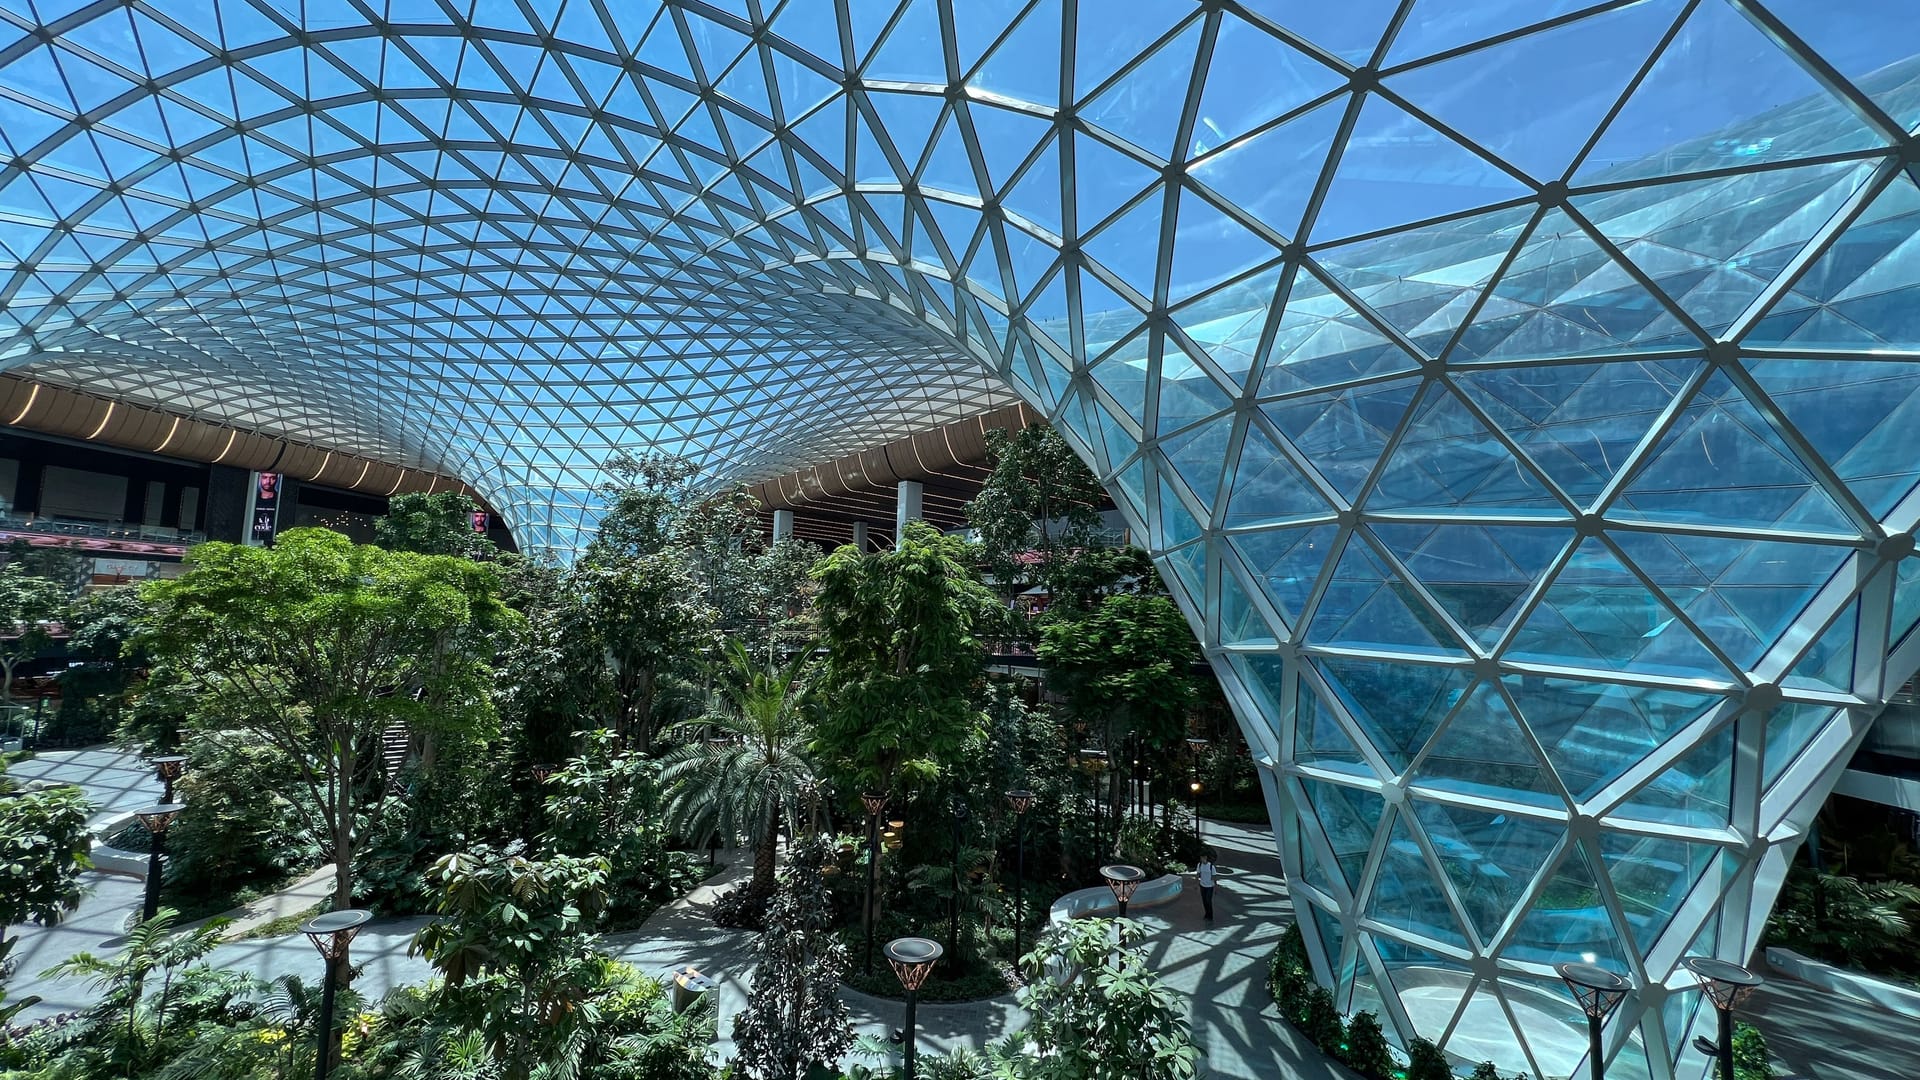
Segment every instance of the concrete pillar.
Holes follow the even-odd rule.
[[[776,509],[773,514],[772,538],[775,543],[792,538],[794,518],[794,511],[790,509]]]
[[[863,521],[857,521],[853,524],[852,543],[856,550],[863,554],[867,553],[869,549],[868,532],[868,524]]]
[[[921,482],[904,480],[897,483],[896,496],[896,527],[895,532],[896,548],[903,543],[908,522],[923,520],[922,502],[923,486]]]

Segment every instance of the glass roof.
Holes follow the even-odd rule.
[[[498,506],[526,548],[569,553],[592,528],[598,464],[615,448],[686,452],[719,479],[761,479],[1021,399],[1042,410],[1097,468],[1194,622],[1257,752],[1274,766],[1286,857],[1311,949],[1344,1005],[1531,1075],[1573,1075],[1586,1041],[1507,1018],[1567,1014],[1547,965],[1580,956],[1674,987],[1686,952],[1747,957],[1790,851],[1884,691],[1920,665],[1915,429],[1920,403],[1920,55],[1908,0],[1230,0],[339,0],[0,0],[0,369],[462,477]],[[1691,1004],[1621,1011],[1608,1053],[1656,1079],[1683,1072]]]

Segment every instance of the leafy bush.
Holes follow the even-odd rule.
[[[1735,1074],[1736,1080],[1772,1080],[1775,1075],[1772,1065],[1772,1058],[1764,1035],[1755,1027],[1743,1023],[1737,1025],[1732,1042]]]
[[[1408,1064],[1406,1070],[1406,1080],[1453,1080],[1453,1074],[1449,1062],[1438,1046],[1429,1040],[1416,1037],[1408,1047]]]
[[[169,896],[196,910],[222,910],[247,891],[275,887],[291,874],[313,868],[320,862],[320,851],[305,837],[298,811],[288,799],[301,798],[300,785],[282,782],[296,767],[284,753],[265,743],[220,733],[190,743],[188,766],[176,786],[177,797],[186,807],[168,831],[166,883]]]
[[[1325,1053],[1341,1060],[1363,1076],[1384,1080],[1394,1075],[1395,1065],[1391,1049],[1377,1016],[1370,1012],[1358,1012],[1348,1021],[1342,1020],[1330,991],[1314,984],[1304,941],[1297,924],[1287,927],[1269,963],[1268,984],[1282,1017]],[[1450,1077],[1442,1059],[1443,1071],[1437,1077]]]
[[[662,793],[657,779],[659,764],[637,753],[623,751],[610,731],[598,731],[586,734],[584,751],[546,781],[544,846],[554,852],[580,858],[604,855],[613,867],[606,918],[608,928],[625,929],[639,925],[654,909],[682,894],[699,882],[703,874],[691,853],[671,850],[662,821]]]
[[[1389,1045],[1376,1015],[1367,1010],[1353,1015],[1347,1026],[1342,1060],[1356,1072],[1373,1080],[1389,1080],[1396,1067]]]
[[[1019,1004],[1032,1018],[1028,1026],[991,1049],[997,1075],[1029,1080],[1190,1080],[1197,1075],[1197,1054],[1182,997],[1163,984],[1134,944],[1143,933],[1140,925],[1129,920],[1075,919],[1049,932],[1037,949],[1050,963],[1078,973],[1066,981],[1048,977],[1035,978],[1020,989]]]

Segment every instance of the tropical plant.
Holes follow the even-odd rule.
[[[899,778],[919,785],[938,777],[960,760],[964,749],[976,739],[983,720],[973,698],[985,661],[984,642],[1006,627],[1006,613],[993,593],[975,579],[966,566],[972,560],[964,540],[944,536],[922,521],[909,524],[895,550],[866,556],[849,546],[840,548],[814,569],[820,589],[815,606],[826,660],[820,688],[823,706],[816,730],[814,749],[868,788],[888,791]]]
[[[1433,1042],[1424,1038],[1416,1037],[1409,1044],[1407,1050],[1408,1064],[1405,1070],[1406,1080],[1454,1080],[1452,1069],[1443,1051]]]
[[[1784,946],[1825,961],[1868,970],[1891,970],[1909,973],[1920,972],[1920,951],[1914,944],[1913,929],[1916,916],[1920,916],[1920,885],[1888,880],[1871,881],[1794,866],[1766,930],[1767,944]]]
[[[608,921],[620,926],[637,925],[654,907],[673,898],[699,879],[689,853],[671,850],[662,816],[662,765],[634,751],[622,750],[612,733],[603,730],[581,734],[582,752],[545,781],[543,848],[579,858],[603,856],[610,862]]]
[[[834,1069],[853,1044],[853,1032],[847,1006],[838,987],[850,964],[846,950],[834,928],[833,910],[822,868],[835,859],[828,842],[814,837],[795,846],[766,915],[765,929],[754,944],[755,965],[744,1011],[735,1019],[735,1073],[756,1080],[795,1080],[818,1069]]]
[[[91,808],[79,788],[68,786],[23,791],[10,784],[0,770],[0,949],[6,946],[6,927],[29,921],[53,923],[76,908],[82,896],[79,875],[90,866],[91,837],[86,826]]]
[[[1390,1080],[1396,1067],[1391,1049],[1377,1016],[1368,1010],[1353,1014],[1346,1026],[1341,1059],[1356,1072],[1373,1080]]]
[[[576,597],[566,614],[566,632],[598,649],[612,690],[607,725],[624,744],[650,754],[656,728],[655,701],[663,677],[673,666],[704,652],[712,639],[715,614],[702,598],[695,579],[678,553],[665,552],[581,561],[567,580]]]
[[[579,858],[561,855],[538,860],[527,857],[517,843],[500,850],[483,846],[442,857],[429,872],[437,918],[417,932],[410,951],[424,956],[445,980],[437,1002],[445,1014],[484,1034],[488,1053],[506,1077],[532,1076],[536,1062],[547,1075],[572,1075],[579,1067],[599,1012],[589,1002],[604,976],[605,959],[591,948],[591,928],[606,902],[610,868],[605,857]]]
[[[1136,944],[1144,929],[1132,920],[1074,919],[1052,930],[1023,961],[1032,976],[1017,994],[1020,1005],[1032,1016],[1028,1026],[992,1049],[997,1067],[1022,1080],[1187,1080],[1197,1075],[1198,1052],[1191,1038],[1189,1019],[1178,994],[1162,983]],[[1052,977],[1052,970],[1065,970],[1065,978]]]
[[[309,836],[303,823],[319,814],[316,808],[300,808],[295,802],[312,798],[304,789],[281,782],[296,769],[283,748],[253,739],[245,731],[204,731],[187,746],[189,763],[174,788],[185,808],[168,831],[168,893],[177,899],[202,898],[223,908],[244,890],[277,887],[289,874],[310,869],[322,850]]]
[[[1732,1040],[1735,1080],[1772,1080],[1776,1075],[1773,1067],[1771,1053],[1763,1034],[1759,1029],[1744,1023],[1738,1023]]]
[[[343,908],[352,904],[354,852],[370,822],[362,813],[373,762],[368,755],[383,731],[398,724],[421,738],[479,738],[491,733],[494,718],[489,691],[495,638],[519,618],[497,600],[498,577],[491,567],[460,558],[385,551],[324,529],[297,529],[281,534],[271,549],[211,542],[192,549],[183,576],[146,585],[149,614],[141,640],[158,658],[172,662],[196,695],[200,723],[238,729],[283,751],[306,798],[292,800],[308,834],[328,855],[336,868],[334,903]]]
[[[17,560],[0,567],[0,706],[11,705],[15,672],[20,664],[37,656],[47,648],[52,640],[46,623],[60,618],[71,595],[69,587],[53,579],[32,575],[23,563]]]
[[[45,1061],[39,1075],[51,1078],[142,1075],[170,1060],[179,1048],[190,1043],[197,1022],[228,1015],[235,1000],[255,990],[254,980],[239,973],[213,970],[199,963],[219,942],[225,923],[219,919],[189,930],[175,932],[176,913],[164,907],[155,917],[128,930],[122,952],[106,958],[82,951],[49,968],[50,976],[88,978],[98,996],[97,1003],[72,1022],[48,1030],[29,1051]]]
[[[817,780],[809,745],[811,733],[803,705],[808,664],[804,656],[779,667],[758,663],[739,640],[728,643],[713,705],[706,715],[675,727],[678,733],[695,737],[666,756],[660,779],[669,788],[668,819],[683,837],[744,836],[756,851],[751,891],[764,895],[773,889],[777,846],[782,823],[797,834],[803,800]]]
[[[968,521],[974,530],[987,571],[1004,586],[1037,582],[1052,592],[1052,582],[1061,565],[1091,546],[1101,525],[1100,508],[1106,496],[1095,476],[1054,428],[1038,424],[1014,434],[996,430],[987,432],[987,452],[993,469],[975,498],[966,507]]]

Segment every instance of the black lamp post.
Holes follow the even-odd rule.
[[[1025,789],[1014,789],[1006,792],[1005,797],[1016,816],[1017,843],[1016,848],[1016,911],[1014,923],[1015,967],[1017,972],[1023,954],[1022,943],[1024,916],[1024,868],[1025,816],[1035,797],[1032,791]]]
[[[350,943],[371,916],[370,912],[357,909],[346,909],[321,915],[303,925],[300,930],[306,934],[326,963],[318,1033],[314,1075],[316,1080],[326,1079],[336,1047],[333,1018],[337,985],[345,966]]]
[[[948,949],[957,953],[958,925],[961,886],[960,873],[960,858],[963,828],[971,816],[965,802],[955,799],[951,811],[953,847],[951,861],[950,923]]]
[[[151,920],[158,914],[165,839],[168,828],[185,808],[182,804],[164,803],[147,807],[135,812],[138,818],[150,832],[150,855],[146,879],[142,921]]]
[[[1605,1020],[1624,999],[1631,989],[1631,983],[1618,973],[1586,963],[1563,963],[1556,966],[1556,971],[1570,988],[1587,1019],[1590,1047],[1590,1080],[1602,1080],[1604,1072],[1603,1026]]]
[[[941,944],[925,938],[907,937],[891,940],[883,951],[906,992],[905,1026],[903,1035],[904,1073],[907,1080],[914,1080],[916,1057],[916,1024],[917,994],[935,964],[945,954]]]
[[[1101,874],[1117,901],[1119,917],[1124,918],[1127,914],[1129,900],[1139,885],[1145,880],[1146,874],[1142,868],[1128,864],[1112,864],[1101,868]]]
[[[1201,755],[1210,742],[1205,738],[1190,737],[1185,740],[1189,750],[1193,773],[1190,785],[1197,840],[1203,837],[1203,827],[1200,810],[1200,800],[1203,788],[1200,771]]]
[[[1734,1011],[1764,981],[1761,976],[1739,965],[1726,961],[1702,957],[1691,957],[1684,960],[1684,965],[1696,978],[1718,1015],[1718,1043],[1696,1038],[1695,1047],[1718,1057],[1721,1080],[1735,1080],[1733,1045]]]
[[[877,877],[877,863],[880,845],[879,828],[879,816],[884,810],[889,800],[887,793],[863,792],[861,799],[868,818],[868,860],[866,888],[863,910],[863,920],[865,928],[865,942],[863,964],[863,974],[871,975],[874,938],[874,899]]]
[[[174,784],[182,774],[188,758],[182,755],[168,755],[150,759],[157,777],[163,783],[163,804],[170,804],[174,802]]]

